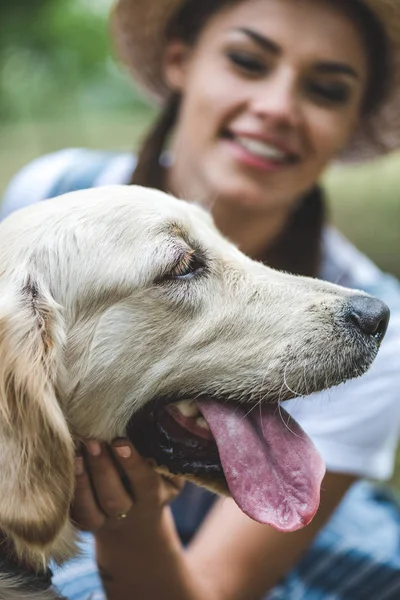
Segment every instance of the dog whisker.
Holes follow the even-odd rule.
[[[287,365],[286,365],[284,370],[283,377],[284,385],[287,390],[296,396],[302,396],[302,394],[292,389],[288,384],[286,379],[286,375]]]
[[[282,414],[282,409],[281,405],[278,405],[279,415],[284,425],[288,431],[289,431],[295,436],[299,438],[301,438],[302,437],[290,428],[289,423],[292,418],[288,412],[288,419],[286,422]]]

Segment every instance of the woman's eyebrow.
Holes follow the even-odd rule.
[[[253,30],[246,28],[238,28],[234,31],[239,31],[249,37],[258,45],[263,49],[271,52],[275,54],[281,53],[281,47],[273,41],[266,37],[258,33]]]
[[[343,74],[351,76],[359,80],[359,75],[353,67],[345,63],[330,61],[317,63],[315,68],[318,73],[325,74]],[[244,34],[248,37],[264,50],[271,52],[276,55],[280,54],[282,52],[282,48],[277,43],[255,31],[247,28],[239,28],[234,29]]]
[[[359,75],[355,69],[351,66],[345,63],[335,62],[320,62],[316,64],[315,69],[318,73],[325,74],[343,74],[351,76],[359,80]]]

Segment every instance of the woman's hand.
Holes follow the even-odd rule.
[[[76,487],[71,516],[80,529],[91,532],[95,535],[97,564],[108,600],[131,600],[133,591],[138,599],[158,598],[180,600],[192,600],[191,594],[186,594],[186,583],[182,583],[182,573],[186,568],[180,542],[175,530],[171,513],[167,506],[179,493],[184,485],[181,477],[167,477],[158,474],[147,460],[142,458],[128,440],[118,439],[110,446],[91,440],[84,444],[81,453],[76,456]],[[193,600],[200,600],[196,593]]]
[[[71,512],[72,519],[81,530],[90,531],[96,534],[111,532],[132,532],[135,525],[143,527],[146,521],[154,521],[161,513],[164,506],[172,501],[179,493],[183,486],[183,479],[177,476],[167,477],[158,474],[147,460],[141,457],[132,445],[126,439],[118,439],[110,446],[91,440],[82,445],[83,451],[76,456],[76,485],[75,496]]]

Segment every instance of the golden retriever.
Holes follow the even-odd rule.
[[[318,391],[364,373],[375,358],[388,321],[388,308],[377,299],[327,283],[277,272],[244,256],[237,248],[220,235],[205,210],[160,192],[139,187],[112,186],[73,193],[26,208],[10,216],[0,226],[0,457],[1,599],[55,598],[46,570],[50,558],[61,562],[74,554],[76,534],[68,516],[74,489],[74,443],[90,437],[107,442],[127,434],[143,455],[154,459],[162,473],[178,473],[222,493],[229,490],[243,510],[253,518],[288,532],[306,524],[316,512],[324,466],[311,442],[294,421],[288,429],[280,418],[276,402]],[[274,489],[271,461],[280,466],[278,495]],[[294,482],[291,470],[302,474]]]

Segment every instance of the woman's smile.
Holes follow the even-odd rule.
[[[309,0],[299,3],[292,0],[248,0],[221,10],[208,21],[193,47],[188,48],[183,42],[171,40],[169,48],[170,57],[166,59],[165,73],[171,87],[181,94],[182,100],[172,147],[176,159],[169,175],[169,187],[175,193],[221,201],[232,209],[235,205],[259,211],[290,211],[300,197],[311,189],[325,167],[347,144],[357,124],[367,79],[367,61],[363,39],[354,23],[333,4]]]
[[[253,133],[237,132],[225,131],[221,136],[224,146],[224,150],[230,153],[234,160],[241,165],[257,170],[267,172],[279,172],[293,166],[298,164],[301,159],[300,154],[279,143],[260,135]]]

